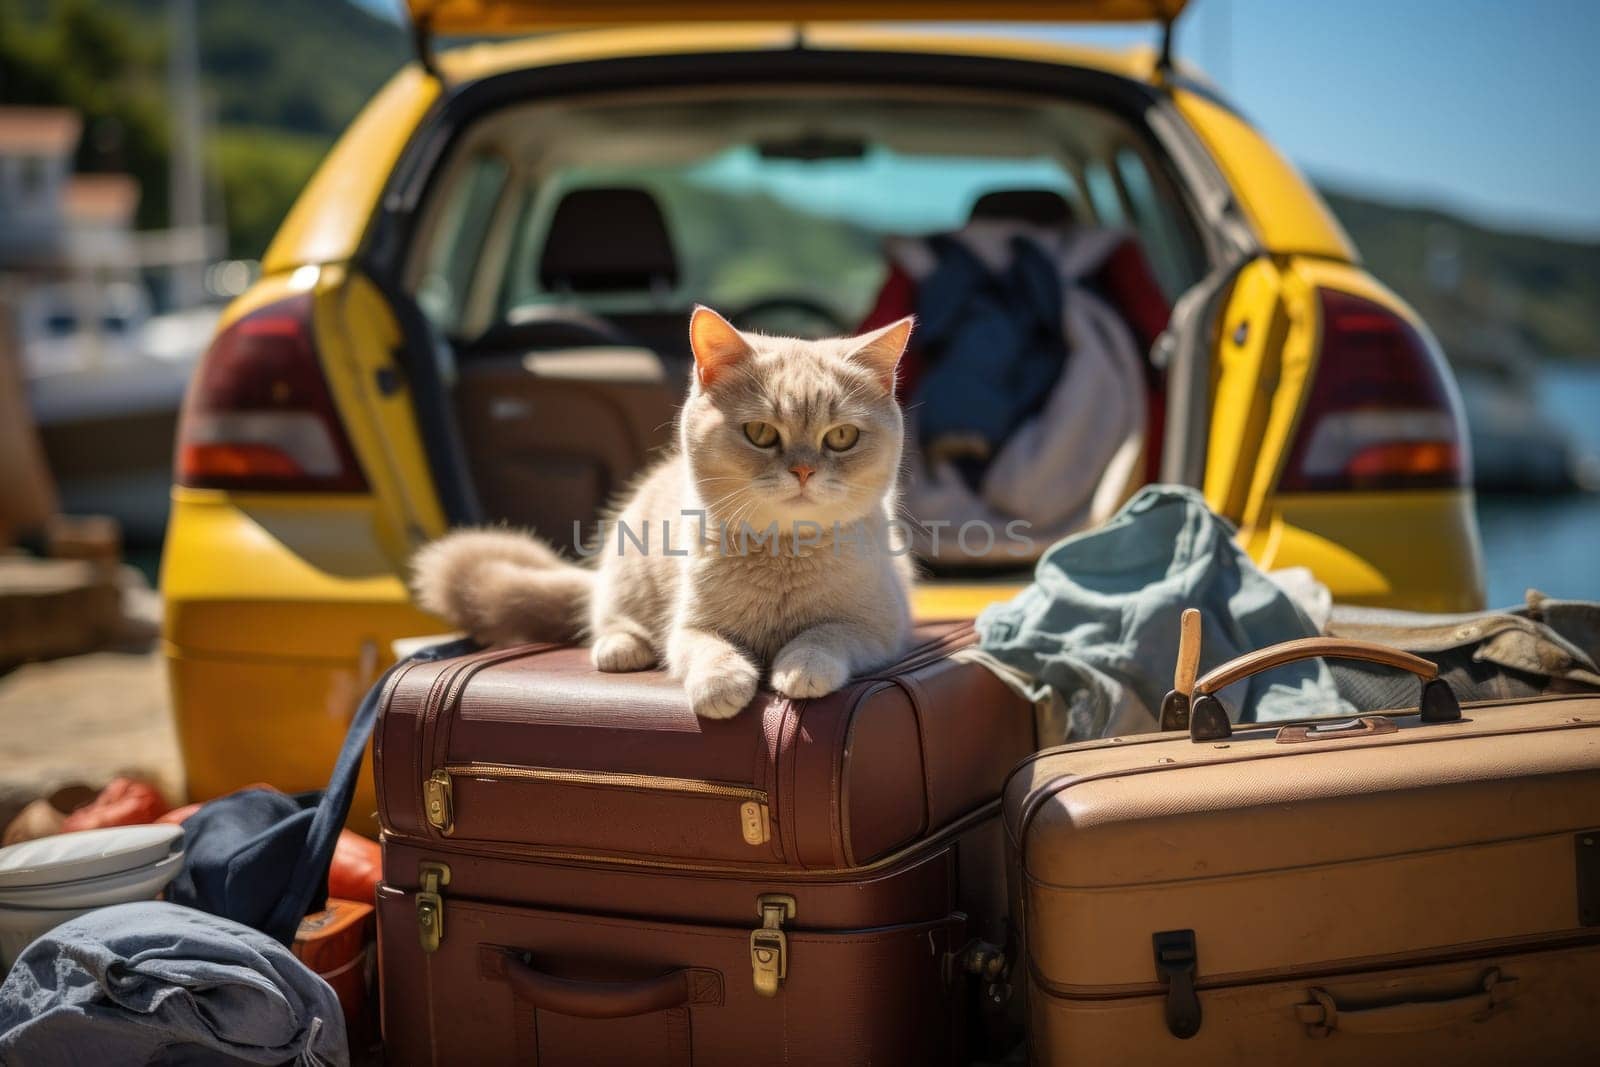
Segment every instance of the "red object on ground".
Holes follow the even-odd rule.
[[[336,993],[345,1017],[350,1048],[353,1052],[364,1051],[376,1043],[376,999],[371,995],[375,973],[373,949],[376,934],[373,904],[336,898],[335,893],[327,902],[326,909],[306,916],[299,925],[292,950],[295,956],[326,981]]]
[[[142,780],[124,777],[118,777],[107,784],[93,801],[69,814],[61,824],[60,833],[110,827],[146,824],[154,821],[170,807],[155,786]]]
[[[378,843],[346,829],[339,837],[330,869],[328,891],[330,897],[372,904],[375,900],[375,890],[382,877],[382,853]]]
[[[191,815],[202,806],[198,803],[192,803],[171,810],[156,818],[153,822],[160,823],[180,825]]]

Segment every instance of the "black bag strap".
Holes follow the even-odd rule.
[[[325,886],[335,847],[348,815],[363,759],[389,678],[406,665],[462,656],[480,647],[468,638],[425,647],[391,665],[367,692],[352,719],[327,786],[316,808],[294,871],[279,902],[265,926],[264,931],[290,944],[298,925],[311,908],[317,893]]]

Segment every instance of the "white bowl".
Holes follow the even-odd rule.
[[[54,884],[15,888],[0,888],[0,909],[53,910],[76,908],[90,908],[153,898],[180,872],[184,855],[183,851],[176,851],[153,864],[126,871]]]
[[[60,924],[99,907],[154,898],[182,869],[181,828],[162,825],[111,828],[56,835],[0,850],[0,975],[9,969],[16,957],[34,940]]]
[[[182,828],[166,824],[154,824],[104,828],[51,835],[0,849],[0,891],[80,880],[128,871],[156,863],[181,846]]]

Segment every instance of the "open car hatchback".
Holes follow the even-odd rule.
[[[1153,50],[1116,55],[1033,39],[806,21],[825,17],[1038,17],[1041,4],[781,2],[763,9],[782,24],[635,25],[663,5],[413,1],[420,55],[377,94],[322,163],[265,255],[261,279],[230,308],[185,400],[163,573],[166,649],[191,795],[200,800],[261,779],[290,790],[320,786],[358,698],[392,656],[392,640],[440,630],[406,595],[405,564],[414,549],[454,525],[499,521],[528,526],[571,550],[602,507],[671,436],[672,413],[687,384],[687,314],[703,301],[752,329],[812,336],[856,330],[891,295],[893,242],[958,231],[974,217],[1118,231],[1138,253],[1142,300],[1104,293],[1139,341],[1141,453],[1121,493],[1151,479],[1197,486],[1263,567],[1308,566],[1339,600],[1441,611],[1481,607],[1482,579],[1460,402],[1434,340],[1412,310],[1361,268],[1356,251],[1307,182],[1211,88]],[[936,560],[916,600],[922,618],[967,617],[1027,579],[1026,566],[953,567]],[[1052,5],[1060,19],[1176,19],[1180,2],[1088,0]],[[436,50],[433,36],[530,33],[528,39]],[[673,18],[715,18],[732,4],[673,5]],[[372,792],[364,782],[354,823],[371,833]],[[550,32],[575,20],[617,27]]]

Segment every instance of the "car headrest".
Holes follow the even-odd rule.
[[[969,221],[989,220],[1026,222],[1041,226],[1057,226],[1071,223],[1074,218],[1071,206],[1061,193],[1048,189],[1012,189],[991,191],[979,197],[970,212]]]
[[[663,213],[653,194],[641,188],[613,187],[572,190],[558,203],[540,259],[540,286],[549,291],[601,292],[646,290],[660,286],[673,287],[678,281],[678,263]]]

